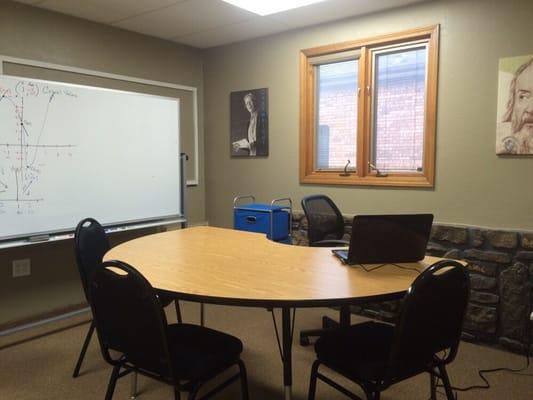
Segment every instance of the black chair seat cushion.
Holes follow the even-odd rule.
[[[240,354],[243,349],[243,344],[238,338],[212,329],[196,325],[183,323],[181,324],[173,324],[168,326],[168,337],[172,362],[175,374],[177,379],[197,380],[211,376],[222,371],[231,365],[238,361]]]
[[[383,378],[389,357],[394,333],[394,326],[370,321],[353,325],[346,328],[338,328],[327,331],[316,341],[315,348],[318,359],[327,366],[349,377],[355,378],[356,380],[375,381]]]

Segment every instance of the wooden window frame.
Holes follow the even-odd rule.
[[[354,185],[412,187],[434,187],[435,171],[435,148],[437,92],[439,25],[421,28],[359,40],[301,50],[300,55],[300,183],[311,184]],[[426,98],[424,122],[423,172],[395,172],[387,171],[387,176],[380,176],[368,167],[371,152],[373,87],[372,76],[372,51],[379,50],[386,46],[408,44],[418,41],[427,43],[428,55],[426,83]],[[315,170],[316,111],[315,106],[316,96],[315,69],[310,60],[315,57],[344,52],[351,50],[360,50],[358,86],[358,106],[356,171],[350,171],[349,176],[341,176],[338,170]]]

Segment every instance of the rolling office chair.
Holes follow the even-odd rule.
[[[311,195],[303,198],[301,204],[308,222],[308,235],[309,245],[315,247],[329,247],[348,246],[349,242],[342,240],[344,233],[344,219],[341,213],[335,204],[328,196],[319,194],[320,195]],[[309,339],[310,336],[319,336],[326,330],[339,324],[333,320],[323,315],[322,321],[323,329],[304,330],[300,332],[300,344],[304,346],[310,344]]]
[[[103,257],[110,248],[108,238],[103,227],[94,218],[86,218],[79,222],[75,231],[75,247],[76,261],[85,295],[88,303],[91,304],[88,287],[91,278],[97,268],[101,265]],[[73,373],[74,378],[78,377],[83,360],[95,328],[94,320],[92,320],[87,333],[80,353]],[[160,292],[160,300],[164,306],[169,304],[175,299]],[[181,314],[179,304],[176,299],[175,303],[178,322],[181,322]]]
[[[328,196],[319,194],[320,195],[311,195],[303,198],[301,204],[308,222],[308,235],[309,245],[315,247],[325,247],[348,246],[349,242],[342,240],[344,233],[344,219],[341,213],[335,204]]]
[[[396,383],[424,372],[430,373],[430,391],[432,400],[436,399],[437,378],[442,380],[448,400],[455,400],[445,366],[453,361],[457,353],[464,316],[469,296],[469,278],[466,269],[456,261],[443,260],[434,264],[419,275],[409,289],[403,300],[395,326],[383,323],[369,322],[332,330],[323,334],[316,343],[315,347],[317,358],[312,367],[308,400],[314,400],[317,378],[322,380],[352,399],[361,399],[331,379],[318,372],[318,368],[322,364],[358,384],[363,390],[367,400],[379,400],[381,392]],[[443,352],[442,356],[437,354]]]
[[[96,271],[90,284],[91,305],[101,349],[104,359],[114,367],[109,382],[105,399],[111,400],[117,380],[133,371],[174,386],[174,400],[180,400],[180,391],[189,391],[188,400],[195,399],[201,386],[216,376],[234,366],[239,367],[239,372],[223,382],[201,398],[208,398],[239,378],[241,382],[242,399],[248,400],[247,378],[245,366],[240,357],[243,347],[242,342],[236,337],[205,327],[183,323],[168,325],[165,314],[155,291],[148,281],[136,270],[128,264],[118,261],[109,261]],[[117,352],[121,355],[114,358],[111,352]]]

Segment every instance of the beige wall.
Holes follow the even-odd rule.
[[[262,202],[277,197],[290,196],[300,209],[299,201],[305,195],[322,192],[331,196],[344,213],[433,212],[437,222],[533,230],[533,158],[504,158],[495,156],[495,134],[498,58],[533,53],[531,27],[532,1],[457,0],[453,1],[436,1],[287,33],[208,50],[205,61],[205,108],[207,213],[210,224],[228,226],[232,223],[232,198],[239,194],[255,194]],[[434,189],[402,189],[300,185],[298,178],[299,146],[299,83],[298,56],[301,49],[388,33],[440,23],[441,28],[436,166],[436,183]],[[229,154],[229,92],[263,87],[269,88],[270,156],[263,159],[230,159]]]
[[[205,190],[203,162],[203,68],[202,53],[198,50],[157,39],[9,2],[0,0],[0,54],[2,55],[51,63],[197,87],[199,95],[200,171],[200,185],[187,189],[188,216],[192,222],[205,222]],[[83,302],[84,298],[75,265],[72,240],[54,243],[34,245],[8,250],[0,250],[0,326],[10,321],[27,318]],[[14,279],[11,276],[11,261],[19,258],[30,258],[32,263],[32,276]],[[131,233],[118,238],[114,237],[114,242],[135,236]]]

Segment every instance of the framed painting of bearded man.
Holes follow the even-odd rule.
[[[533,155],[533,55],[499,59],[498,101],[497,106],[497,128],[496,153],[502,155]]]

